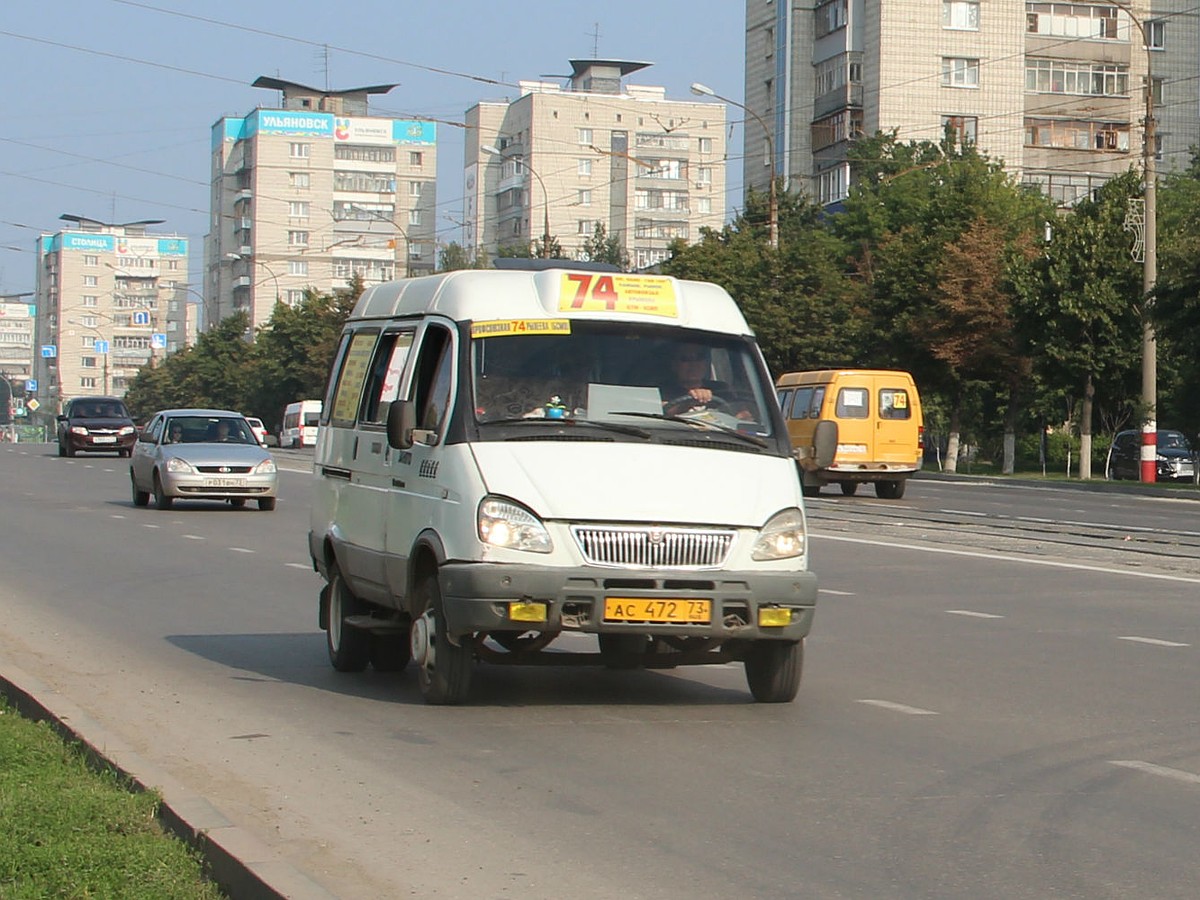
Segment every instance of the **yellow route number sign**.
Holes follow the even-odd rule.
[[[563,311],[582,312],[618,312],[677,318],[678,312],[674,281],[667,277],[581,272],[569,272],[562,275],[560,286],[559,310]]]

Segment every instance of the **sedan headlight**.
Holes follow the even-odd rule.
[[[172,457],[167,460],[166,467],[166,471],[174,473],[191,473],[195,471],[191,465],[182,459],[177,457]]]
[[[70,428],[70,432],[74,434],[82,435],[86,435],[89,433],[86,427],[77,425]]]
[[[512,501],[497,497],[485,497],[478,508],[477,521],[479,538],[486,544],[531,552],[548,553],[553,549],[552,541],[544,525],[536,515]]]
[[[118,434],[121,435],[127,435],[131,434],[135,432],[135,428],[132,426],[124,426],[119,429]]]
[[[269,458],[264,460],[254,467],[253,474],[273,474],[277,471],[275,461],[271,458]]]
[[[802,555],[805,551],[806,543],[806,534],[804,517],[797,508],[783,510],[771,517],[761,530],[752,548],[752,559],[758,561],[786,559]]]

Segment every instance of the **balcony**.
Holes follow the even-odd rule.
[[[238,276],[233,281],[233,289],[248,288],[251,286],[252,280],[250,276]]]
[[[253,193],[250,188],[241,188],[235,194],[235,202],[248,201],[252,199]]]

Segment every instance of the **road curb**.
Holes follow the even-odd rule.
[[[1153,485],[1134,482],[1114,482],[1103,479],[1066,481],[1013,476],[976,475],[919,470],[913,477],[920,480],[925,480],[956,483],[1072,490],[1099,493],[1113,493],[1196,501],[1200,501],[1200,491],[1194,484],[1172,484]]]
[[[92,764],[118,773],[139,791],[153,790],[162,798],[157,817],[165,830],[194,848],[206,862],[210,878],[234,900],[337,900],[335,895],[286,861],[252,832],[233,823],[213,804],[162,769],[137,754],[123,740],[90,717],[85,711],[0,655],[0,692],[24,718],[47,722],[64,740],[79,744]]]

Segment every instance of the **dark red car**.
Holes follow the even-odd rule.
[[[62,414],[57,417],[58,456],[74,457],[77,452],[114,452],[123,457],[129,457],[137,438],[137,431],[125,405],[119,397],[78,397],[68,401]]]

